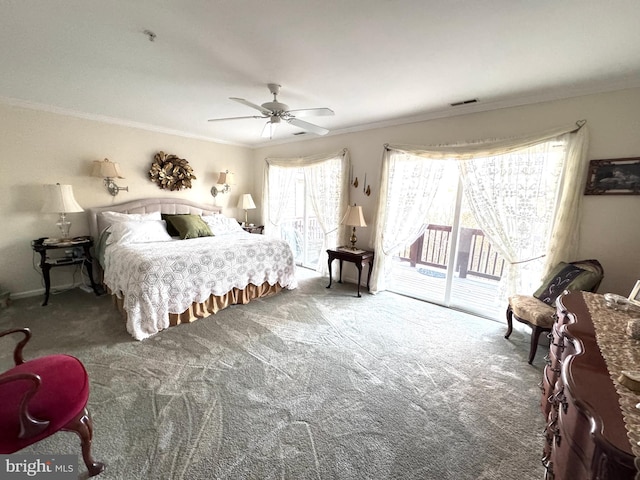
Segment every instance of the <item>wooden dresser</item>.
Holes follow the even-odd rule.
[[[581,292],[565,293],[558,301],[557,318],[550,335],[550,348],[541,384],[542,391],[541,406],[547,421],[542,462],[546,470],[546,479],[560,480],[605,479],[617,480],[634,479],[636,472],[632,443],[628,434],[620,403],[621,397],[616,388],[625,388],[614,383],[605,361],[606,353],[601,353],[594,324],[590,311],[585,299],[599,302],[598,296]],[[608,321],[607,309],[598,311],[604,322]],[[627,323],[613,326],[621,329],[623,333]],[[621,312],[615,312],[619,323]]]

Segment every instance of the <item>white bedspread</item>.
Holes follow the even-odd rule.
[[[195,302],[203,302],[211,295],[224,295],[234,288],[243,289],[249,284],[258,286],[266,282],[272,285],[279,283],[283,288],[294,289],[297,285],[293,255],[289,246],[284,240],[272,239],[265,236],[241,232],[236,234],[163,242],[137,243],[124,245],[115,243],[106,248],[104,260],[104,283],[120,298],[124,297],[124,307],[127,313],[127,329],[134,338],[141,340],[169,327],[169,313],[179,314],[185,311]]]

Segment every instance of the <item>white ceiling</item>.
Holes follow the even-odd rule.
[[[3,0],[0,9],[0,101],[253,147],[266,143],[260,136],[265,120],[255,119],[208,123],[209,118],[255,115],[260,113],[228,98],[241,97],[259,105],[272,100],[266,85],[269,81],[283,85],[279,100],[294,109],[330,107],[336,116],[304,118],[336,133],[622,88],[640,86],[640,0],[114,0]],[[290,125],[281,125],[272,143],[312,137],[292,135],[300,130]],[[477,105],[450,108],[449,103],[477,98]],[[152,43],[143,32],[147,29],[158,35]]]

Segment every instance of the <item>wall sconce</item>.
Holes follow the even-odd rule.
[[[119,164],[112,162],[105,158],[102,162],[98,160],[94,161],[91,176],[103,178],[104,180],[104,184],[112,196],[116,196],[120,190],[128,191],[128,187],[120,187],[114,183],[114,178],[118,178],[122,179],[124,178],[121,174]]]
[[[217,183],[218,187],[217,188],[215,184],[211,189],[211,194],[214,198],[220,193],[228,193],[230,190],[230,185],[235,184],[234,174],[227,170],[224,172],[220,172]]]
[[[62,185],[58,183],[56,184],[44,185],[44,202],[41,211],[45,213],[59,213],[59,220],[56,225],[61,229],[62,239],[67,240],[70,238],[70,233],[71,222],[67,221],[66,216],[67,213],[80,212],[85,211],[77,202],[74,197],[71,185]]]
[[[355,206],[348,206],[347,211],[341,222],[342,225],[353,226],[352,232],[350,237],[351,249],[356,251],[355,244],[357,242],[356,231],[356,227],[363,227],[367,226],[363,216],[362,207],[354,205]]]

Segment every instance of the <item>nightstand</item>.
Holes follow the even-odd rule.
[[[50,293],[50,272],[51,268],[70,265],[84,264],[87,270],[93,291],[96,295],[100,295],[98,287],[94,282],[92,264],[93,260],[90,251],[93,241],[91,237],[75,237],[77,238],[66,241],[43,238],[32,241],[32,247],[34,251],[40,254],[40,266],[45,284],[45,297],[42,306],[47,306]],[[64,249],[73,249],[78,248],[82,249],[82,253],[79,256],[51,258],[47,255],[48,251]]]
[[[252,226],[242,226],[242,229],[250,233],[255,234],[263,234],[264,226],[265,225],[254,226],[256,225]]]
[[[361,297],[360,288],[362,269],[364,265],[368,264],[369,266],[367,281],[367,288],[369,291],[369,284],[373,266],[374,256],[374,252],[362,250],[353,250],[348,247],[339,247],[335,250],[327,249],[329,274],[330,278],[329,285],[325,288],[330,288],[332,283],[332,263],[334,259],[338,259],[340,262],[340,272],[339,283],[342,283],[342,273],[343,261],[354,263],[358,270],[357,297]]]

